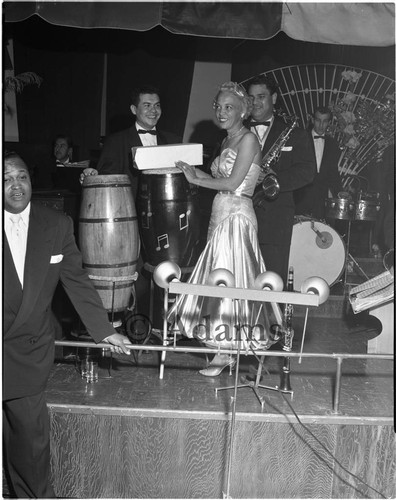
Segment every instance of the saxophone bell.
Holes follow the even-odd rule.
[[[261,184],[262,189],[264,193],[265,198],[272,200],[276,199],[278,197],[280,190],[280,185],[277,177],[275,173],[269,168],[268,171],[265,175]]]

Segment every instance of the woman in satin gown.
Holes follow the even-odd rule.
[[[261,150],[256,136],[243,126],[243,122],[249,114],[251,104],[249,98],[243,88],[234,82],[227,82],[220,86],[213,105],[218,126],[228,132],[222,144],[220,154],[211,165],[211,175],[183,162],[176,162],[176,166],[182,169],[189,183],[219,191],[213,201],[206,246],[200,256],[188,282],[196,284],[207,284],[211,272],[218,269],[225,269],[231,272],[235,279],[234,287],[253,289],[256,277],[266,269],[260,251],[257,235],[257,222],[252,202],[252,197],[260,172]],[[243,301],[187,295],[180,295],[168,313],[168,320],[171,324],[170,331],[198,339],[205,344],[216,348],[217,352],[209,367],[199,372],[204,376],[218,376],[226,366],[232,367],[236,362],[231,356],[221,353],[221,348],[237,348],[237,342],[242,342],[241,348],[247,348],[251,341],[255,347],[268,348],[274,343],[270,325],[282,323],[281,313],[278,305]]]

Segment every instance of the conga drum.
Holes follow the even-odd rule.
[[[200,227],[198,188],[187,181],[183,173],[178,168],[170,168],[140,171],[136,206],[142,246],[141,251],[144,262],[154,267],[164,261],[169,260],[176,263],[183,269],[194,265],[197,257]]]
[[[355,219],[362,221],[376,221],[378,215],[381,207],[379,197],[379,193],[360,193],[356,206]]]
[[[110,312],[122,312],[128,307],[134,283],[137,278],[136,270],[140,248],[140,243],[136,210],[133,198],[130,179],[127,175],[100,175],[85,177],[82,189],[82,196],[79,221],[79,240],[84,266],[101,298],[105,309]]]
[[[325,209],[326,217],[330,219],[345,220],[354,220],[355,214],[355,206],[354,202],[350,199],[346,198],[329,198],[325,200]]]

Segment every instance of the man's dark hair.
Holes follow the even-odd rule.
[[[63,134],[57,134],[53,142],[54,146],[58,139],[64,139],[67,143],[68,147],[71,148],[73,147],[73,143],[72,139],[69,135]]]
[[[330,120],[332,117],[332,112],[328,107],[324,106],[319,106],[315,108],[313,113],[312,116],[313,117],[314,117],[316,112],[320,113],[321,114],[326,114],[330,115]]]
[[[139,103],[140,95],[145,94],[155,94],[159,96],[160,98],[160,93],[158,88],[153,85],[149,84],[146,84],[133,88],[131,94],[131,104],[137,106]]]
[[[256,76],[251,79],[244,85],[247,91],[249,91],[249,87],[252,85],[266,85],[272,96],[275,92],[279,95],[279,87],[275,80],[272,77],[263,75],[260,75]]]

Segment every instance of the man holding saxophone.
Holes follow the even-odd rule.
[[[315,157],[306,131],[295,127],[296,123],[288,124],[281,118],[274,115],[274,108],[278,95],[276,83],[269,77],[260,75],[249,81],[246,86],[247,91],[252,100],[253,107],[247,127],[257,135],[262,151],[263,164],[271,163],[270,167],[276,175],[279,183],[279,194],[267,196],[262,186],[262,177],[255,190],[254,202],[258,225],[258,234],[260,247],[267,270],[278,273],[286,284],[287,279],[290,248],[295,211],[293,192],[298,189],[312,182],[315,175]]]

